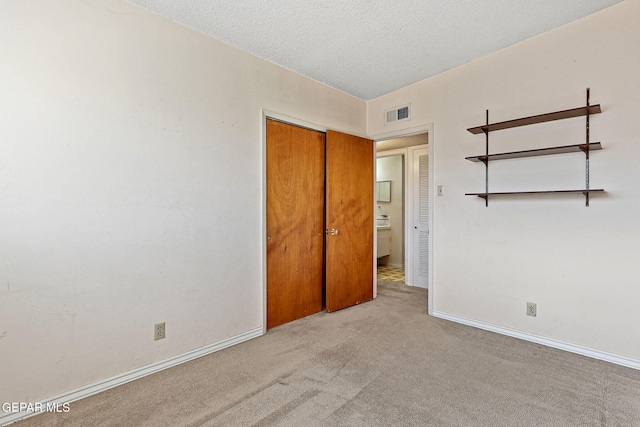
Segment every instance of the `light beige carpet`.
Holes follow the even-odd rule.
[[[20,422],[16,426],[420,426],[640,426],[640,372],[622,367],[427,316],[427,291],[382,279],[379,283],[379,297],[374,301],[331,314],[322,313],[275,328],[262,337],[73,403],[69,413],[39,415]]]

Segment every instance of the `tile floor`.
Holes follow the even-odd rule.
[[[379,266],[378,265],[377,276],[380,279],[385,279],[390,280],[396,282],[404,282],[404,269],[390,266],[381,266],[383,265]]]

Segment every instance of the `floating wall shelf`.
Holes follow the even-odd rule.
[[[586,152],[587,148],[586,144],[579,144],[573,145],[546,148],[520,151],[477,156],[466,157],[465,159],[476,162],[482,162],[506,159],[529,157],[558,154],[577,152]],[[603,149],[600,142],[589,143],[589,150],[591,151]]]
[[[604,192],[604,189],[589,189],[589,152],[602,149],[600,142],[589,143],[589,116],[601,112],[600,105],[589,105],[590,91],[587,87],[586,105],[581,107],[521,118],[489,124],[489,113],[487,109],[486,114],[486,125],[466,129],[473,134],[485,134],[486,153],[483,155],[466,157],[466,159],[475,162],[481,162],[485,164],[485,192],[477,193],[466,193],[466,195],[477,196],[485,200],[485,205],[488,206],[488,196],[544,194],[565,194],[576,193],[585,195],[587,208],[589,204],[589,197],[592,192]],[[585,155],[585,167],[586,173],[584,189],[572,190],[519,191],[513,192],[488,192],[488,170],[490,161],[549,155],[562,154],[582,151]],[[494,131],[576,117],[586,116],[586,142],[582,144],[568,145],[502,153],[489,154],[489,132]]]
[[[588,114],[596,114],[602,112],[599,104],[596,105],[581,107],[549,113],[521,118],[490,124],[470,128],[467,130],[473,134],[480,134],[486,131],[488,132],[541,123],[570,118],[584,116]]]
[[[589,193],[598,192],[603,192],[603,189],[593,189],[585,190],[582,189],[578,190],[558,190],[536,191],[503,192],[477,193],[467,193],[464,195],[474,195],[487,200],[489,196],[514,195],[556,194],[576,193],[580,193],[586,196],[588,199]]]

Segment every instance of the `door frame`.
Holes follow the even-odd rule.
[[[267,189],[267,119],[272,119],[312,130],[326,133],[330,129],[324,126],[313,123],[266,109],[262,109],[262,158],[261,167],[262,165],[261,178],[262,183],[261,190],[261,231],[260,236],[261,240],[262,284],[262,305],[263,309],[262,318],[262,334],[264,335],[267,331],[267,221],[267,205],[266,201]],[[373,276],[373,298],[377,298],[376,263],[376,247],[375,243],[376,235],[376,223],[374,220],[372,226],[374,230],[372,244],[374,249],[372,262]],[[333,130],[350,134],[356,136],[371,139],[364,135],[338,129],[331,129]],[[375,141],[374,139],[374,179],[375,177]],[[372,200],[373,207],[375,212],[376,201]],[[375,191],[375,178],[371,185]]]
[[[428,151],[429,175],[429,214],[428,271],[428,314],[432,316],[434,301],[434,288],[433,284],[434,270],[433,256],[434,252],[435,229],[434,212],[435,183],[434,178],[434,129],[433,122],[425,125],[369,136],[375,143],[386,140],[411,136],[426,133],[428,134],[428,142],[427,147]],[[404,151],[404,159],[405,199],[404,203],[405,215],[405,278],[408,270],[412,281],[413,267],[413,256],[412,235],[408,236],[411,229],[409,221],[411,207],[410,203],[413,196],[409,194],[410,190],[409,185],[410,176],[413,166],[409,164],[409,153],[412,147],[406,147],[406,148],[394,150],[388,150],[389,153],[395,152],[400,155],[400,151]],[[379,153],[376,150],[376,160],[379,154],[387,153],[383,151]],[[377,229],[376,234],[377,239]]]

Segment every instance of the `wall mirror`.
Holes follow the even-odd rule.
[[[391,202],[391,181],[376,181],[376,198],[377,202]]]

